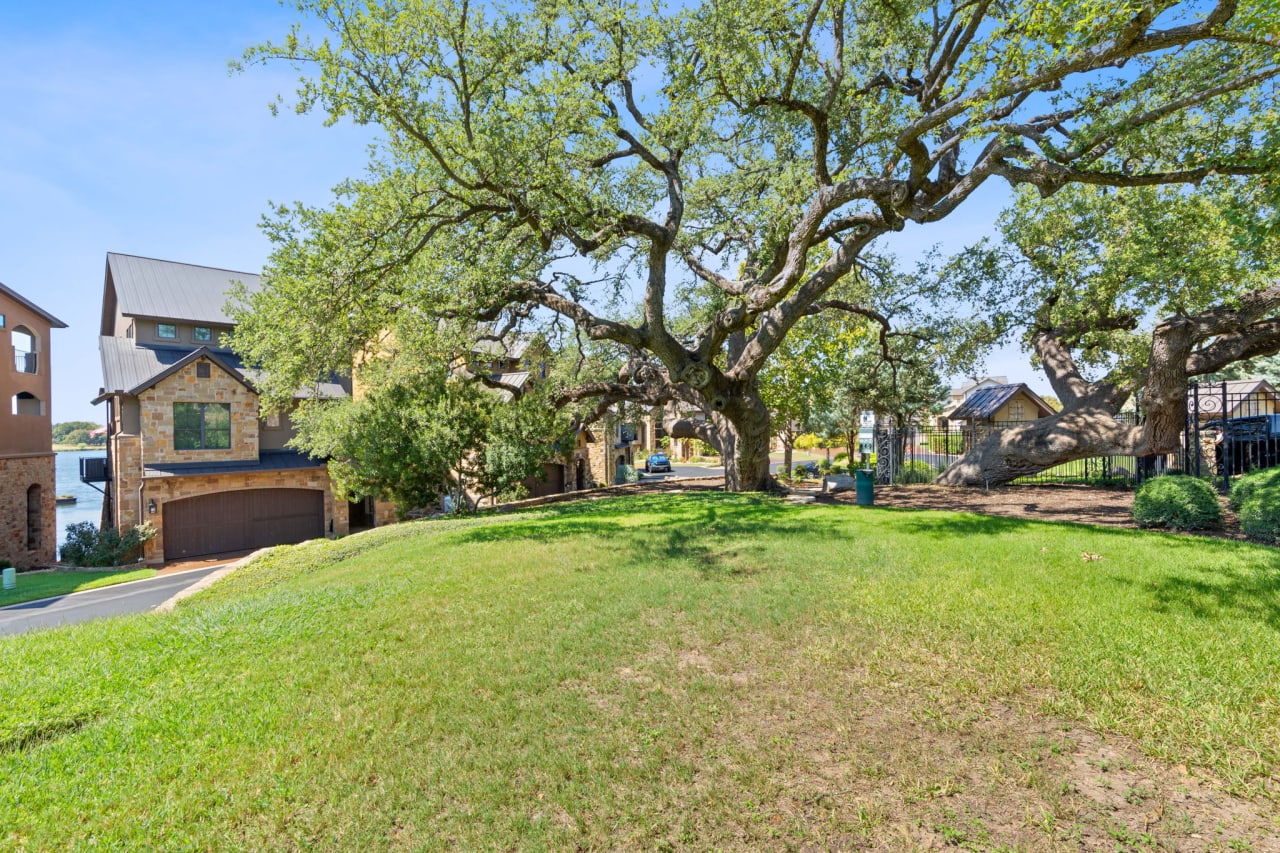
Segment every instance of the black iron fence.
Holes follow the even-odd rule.
[[[992,432],[1018,425],[1014,422],[985,422],[980,424],[916,425],[902,429],[883,427],[876,430],[876,466],[878,482],[904,484],[931,482],[944,470]],[[1035,475],[1016,479],[1015,483],[1068,483],[1124,486],[1133,485],[1156,471],[1153,463],[1130,456],[1109,456],[1077,460],[1059,465]]]
[[[1231,477],[1252,470],[1280,466],[1280,401],[1275,388],[1265,381],[1236,381],[1190,386],[1188,394],[1188,417],[1183,439],[1187,473],[1214,480],[1223,492],[1229,488]]]
[[[1015,484],[1086,484],[1131,487],[1154,475],[1182,472],[1212,480],[1223,492],[1229,488],[1231,477],[1254,469],[1280,466],[1280,394],[1266,381],[1235,381],[1189,386],[1186,425],[1181,449],[1171,453],[1145,457],[1126,455],[1095,457],[1064,463],[1030,476],[1016,479]],[[906,428],[878,427],[875,433],[877,483],[928,483],[993,431],[1018,425],[1014,423],[993,422],[938,425],[914,425]],[[1123,413],[1116,419],[1136,424],[1141,413]]]

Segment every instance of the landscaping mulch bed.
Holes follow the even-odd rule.
[[[1136,529],[1132,514],[1134,491],[1090,486],[1056,485],[1016,486],[988,489],[924,485],[876,486],[875,501],[876,506],[906,509],[956,511],[1043,521],[1070,522]],[[1199,531],[1197,534],[1243,540],[1236,516],[1227,509],[1223,499],[1224,528],[1214,531]],[[853,504],[855,500],[854,492],[843,492],[832,496],[835,502]]]

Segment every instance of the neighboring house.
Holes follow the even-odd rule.
[[[0,558],[21,569],[54,564],[56,557],[55,455],[52,450],[50,343],[50,330],[66,328],[66,324],[0,283],[0,365]]]
[[[252,374],[224,344],[235,323],[224,310],[232,284],[240,281],[251,293],[261,287],[258,275],[112,253],[106,257],[100,340],[104,387],[95,402],[107,403],[107,467],[97,478],[105,482],[104,525],[124,529],[150,521],[159,533],[145,548],[144,559],[153,563],[206,556],[347,533],[353,512],[360,523],[371,524],[371,506],[335,499],[326,464],[284,446],[294,434],[287,412],[263,417]],[[346,397],[349,388],[336,380],[299,390],[297,397]]]
[[[485,376],[523,395],[546,379],[551,365],[551,351],[542,335],[516,335],[509,342],[484,338],[473,344],[466,366],[466,371],[476,376]],[[575,432],[572,447],[557,447],[542,465],[542,475],[528,478],[523,484],[531,498],[592,488],[603,482],[613,482],[600,477],[601,471],[591,461],[592,445],[596,443],[595,433],[585,428]],[[505,389],[496,389],[504,400],[510,400],[514,393]]]
[[[596,425],[596,430],[602,439],[591,446],[589,460],[591,475],[598,484],[607,485],[626,482],[627,474],[644,465],[644,460],[653,448],[652,437],[654,433],[651,415],[625,418],[611,409]]]
[[[1008,378],[1004,376],[986,376],[981,378],[971,377],[959,385],[949,389],[947,398],[942,403],[943,408],[938,418],[940,426],[953,417],[952,412],[956,409],[970,396],[976,392],[995,387],[1004,386],[1010,384]]]
[[[987,386],[973,389],[963,401],[948,414],[950,423],[965,422],[969,431],[982,432],[1001,427],[1033,420],[1052,415],[1054,410],[1024,383]]]
[[[1222,418],[1225,385],[1225,406],[1228,410],[1226,417],[1231,418],[1253,417],[1280,414],[1280,394],[1267,380],[1238,380],[1200,385],[1197,395],[1188,394],[1188,412],[1198,408],[1200,422]]]

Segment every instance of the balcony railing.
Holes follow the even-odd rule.
[[[15,355],[15,366],[17,371],[23,373],[33,374],[37,373],[37,353],[31,352],[17,352]]]

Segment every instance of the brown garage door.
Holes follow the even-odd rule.
[[[322,491],[297,489],[257,489],[213,494],[167,502],[163,506],[163,543],[165,560],[183,559],[220,553],[249,550],[279,544],[295,543],[324,535],[324,500]]]

